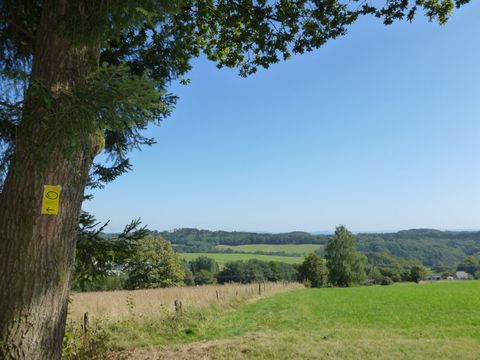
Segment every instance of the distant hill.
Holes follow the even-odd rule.
[[[412,229],[410,230],[404,230],[393,233],[379,233],[357,234],[357,249],[365,253],[386,251],[397,257],[420,260],[424,265],[429,266],[445,267],[457,264],[467,256],[480,254],[480,231],[443,231],[432,229]]]
[[[375,253],[386,252],[401,258],[421,261],[425,265],[431,267],[449,267],[454,266],[463,260],[466,256],[480,254],[480,231],[443,231],[432,229],[412,229],[389,233],[360,233],[356,235],[356,241],[357,249],[364,253]],[[178,252],[220,252],[216,245],[276,244],[316,244],[325,245],[332,235],[314,234],[299,231],[275,234],[267,233],[217,231],[203,230],[192,228],[185,228],[172,231],[152,231],[153,234],[160,235],[171,242]]]
[[[328,236],[324,235],[314,235],[310,233],[298,231],[293,232],[274,234],[270,233],[236,232],[201,230],[193,228],[184,228],[171,231],[153,232],[162,236],[166,239],[175,244],[183,244],[195,246],[200,245],[235,245],[258,244],[325,244],[328,240]]]

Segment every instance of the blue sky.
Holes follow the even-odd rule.
[[[151,229],[166,230],[183,227],[277,232],[333,230],[336,224],[344,224],[354,231],[381,231],[424,227],[444,229],[480,229],[480,48],[479,2],[473,2],[455,13],[447,25],[443,27],[419,17],[414,23],[399,23],[385,28],[377,19],[365,18],[354,25],[346,36],[331,42],[319,50],[273,66],[246,79],[239,77],[235,70],[219,69],[205,59],[197,59],[189,76],[191,84],[187,86],[174,84],[170,90],[180,96],[176,111],[159,127],[151,127],[147,132],[159,143],[132,154],[134,170],[100,191],[83,207],[104,221],[110,219],[109,231],[119,231],[131,219],[140,217]]]

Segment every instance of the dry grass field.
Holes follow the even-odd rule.
[[[127,291],[76,293],[71,296],[71,302],[69,308],[69,319],[76,321],[82,318],[84,313],[88,312],[91,320],[101,319],[110,321],[119,321],[127,318],[134,314],[143,317],[156,317],[174,312],[174,301],[178,300],[182,302],[184,309],[197,309],[209,306],[213,304],[227,304],[233,301],[240,300],[257,299],[259,292],[259,284],[227,284],[223,285],[210,285],[195,287],[184,287]],[[261,285],[261,295],[266,296],[289,290],[304,287],[296,283],[266,283]]]

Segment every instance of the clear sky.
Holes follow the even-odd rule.
[[[108,231],[120,231],[131,219],[140,217],[151,229],[166,230],[183,227],[211,229],[281,232],[297,230],[312,231],[334,230],[335,225],[344,224],[354,231],[381,231],[423,227],[443,229],[480,229],[480,82],[480,2],[474,1],[455,13],[445,27],[419,17],[414,23],[399,23],[386,28],[375,18],[365,18],[352,27],[346,36],[331,42],[319,50],[273,66],[246,79],[239,77],[235,70],[219,69],[205,59],[197,59],[189,76],[193,82],[187,86],[173,84],[171,91],[180,96],[176,111],[159,126],[150,128],[147,135],[156,137],[158,144],[132,154],[134,170],[95,194],[95,199],[85,204],[84,208],[96,215],[99,220],[111,220]]]

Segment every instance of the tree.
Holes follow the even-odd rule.
[[[206,256],[202,256],[190,261],[190,267],[192,272],[194,276],[194,281],[196,285],[200,285],[213,284],[217,282],[216,277],[219,270],[218,264],[215,261],[215,260]]]
[[[60,359],[79,217],[85,186],[100,187],[131,168],[127,155],[130,149],[154,142],[140,134],[150,122],[158,122],[170,113],[176,97],[166,92],[169,81],[180,78],[190,69],[189,60],[202,52],[219,66],[235,67],[245,76],[295,54],[316,49],[329,40],[345,34],[348,27],[361,16],[370,14],[382,18],[385,24],[405,18],[411,20],[422,7],[429,18],[445,24],[453,8],[466,4],[470,0],[389,1],[379,8],[354,0],[358,5],[340,1],[190,0],[5,0],[0,3],[0,78],[1,82],[0,125],[0,287],[5,294],[0,301],[0,359]],[[44,185],[61,186],[60,209],[57,215],[42,212]],[[93,161],[103,148],[110,162]]]
[[[226,263],[221,271],[217,274],[217,281],[221,284],[231,282],[249,283],[269,281],[296,281],[297,269],[295,265],[274,261],[263,261],[256,259],[250,259],[245,261],[241,260]]]
[[[353,235],[343,226],[337,226],[334,237],[328,242],[325,249],[325,253],[329,275],[329,280],[333,285],[340,286],[348,286],[353,283],[357,283],[365,278],[365,273],[366,257],[362,254],[356,252],[355,248]]]
[[[477,274],[480,270],[480,256],[467,256],[457,267],[457,271],[464,271],[477,277]]]
[[[132,258],[127,262],[126,271],[128,275],[125,285],[127,289],[159,288],[179,286],[183,285],[184,278],[185,274],[182,267],[179,255],[174,252],[169,242],[160,237],[148,236],[137,241],[135,245],[135,252]]]
[[[410,280],[414,282],[418,283],[426,277],[427,273],[427,269],[423,266],[419,264],[415,264],[417,265],[413,265],[410,270]]]
[[[196,285],[203,285],[216,284],[217,282],[216,275],[217,274],[210,271],[202,269],[195,274],[194,280]]]
[[[396,257],[385,251],[380,252],[370,252],[366,254],[368,261],[368,278],[375,280],[376,283],[382,283],[383,280],[387,278],[391,279],[394,282],[398,282],[402,280],[402,272],[409,271],[412,264],[412,262],[408,260]]]
[[[328,282],[328,273],[325,262],[320,256],[314,253],[311,253],[306,256],[303,262],[298,269],[299,279],[302,282],[309,282],[310,286],[315,288],[327,286]]]
[[[101,233],[109,222],[100,226],[92,215],[82,212],[80,222],[79,236],[77,241],[73,282],[72,287],[74,290],[85,291],[100,290],[99,286],[103,284],[107,278],[112,276],[115,271],[124,269],[127,261],[134,255],[135,245],[136,241],[143,238],[148,235],[148,230],[144,227],[140,227],[141,223],[139,219],[133,221],[125,227],[123,232],[117,236],[108,238],[104,237]]]
[[[198,273],[199,271],[204,270],[208,271],[212,273],[216,273],[219,271],[219,267],[215,260],[209,257],[205,256],[199,256],[189,262],[192,271],[194,275]]]
[[[183,281],[185,286],[191,286],[195,285],[194,278],[193,274],[187,262],[183,259],[181,259],[181,264],[184,274],[184,279]]]

